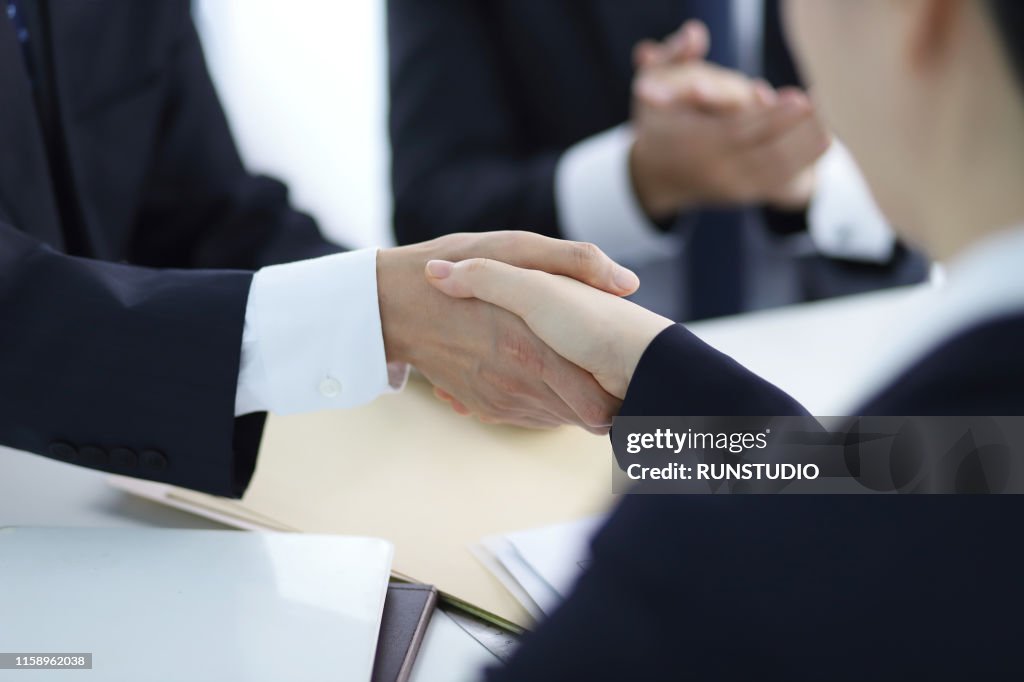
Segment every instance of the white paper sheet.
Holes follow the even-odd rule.
[[[484,538],[479,545],[473,548],[473,552],[531,614],[538,619],[545,615],[550,615],[569,594],[576,580],[585,568],[590,555],[589,548],[590,539],[604,521],[604,515],[571,522]]]
[[[549,615],[561,600],[559,594],[526,562],[522,558],[508,539],[502,536],[493,536],[484,539],[480,545],[500,564],[503,571],[507,572],[507,578],[512,581],[527,595],[529,601],[525,601],[517,595],[517,599],[524,605],[534,618],[539,620],[543,615]],[[505,584],[505,579],[499,578]]]
[[[577,578],[583,571],[590,556],[589,545],[591,538],[606,518],[602,516],[540,528],[512,533],[505,536],[525,562],[563,599],[568,596]]]

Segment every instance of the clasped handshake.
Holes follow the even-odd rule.
[[[542,428],[574,423],[598,435],[607,432],[641,357],[653,339],[673,322],[622,299],[641,285],[635,274],[611,260],[593,245],[555,240],[524,231],[452,235],[418,245],[381,251],[378,260],[379,294],[386,355],[390,362],[405,362],[418,368],[457,412],[488,422]],[[699,206],[761,203],[789,209],[805,207],[814,189],[813,165],[831,143],[807,96],[797,89],[776,91],[766,84],[703,61],[710,47],[707,29],[698,22],[689,22],[662,43],[647,42],[637,45],[631,171],[638,198],[651,218],[665,218]]]

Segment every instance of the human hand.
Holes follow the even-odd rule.
[[[435,392],[462,414],[475,414],[484,422],[500,422],[535,428],[551,427],[566,423],[577,424],[595,433],[606,433],[620,402],[601,388],[592,375],[569,362],[538,339],[520,318],[482,301],[456,301],[431,288],[423,279],[424,266],[433,259],[456,260],[484,257],[572,277],[617,296],[632,294],[640,285],[635,275],[612,261],[593,245],[556,240],[525,232],[500,232],[496,233],[451,235],[420,244],[381,251],[378,257],[378,292],[386,355],[389,362],[405,362],[415,366],[435,385]]]
[[[699,60],[662,64],[652,59],[653,66],[639,72],[634,85],[634,129],[636,137],[630,156],[630,167],[636,193],[646,212],[656,220],[699,205],[728,205],[766,203],[785,209],[801,208],[809,202],[814,186],[813,164],[829,147],[830,139],[807,95],[795,87],[774,91],[767,83],[751,80],[741,74]]]
[[[640,70],[693,60],[702,60],[706,58],[710,48],[711,40],[710,31],[701,20],[687,20],[681,27],[661,41],[643,40],[635,46],[633,54],[634,67]]]
[[[575,365],[592,374],[603,389],[619,400],[623,399],[632,376],[642,355],[653,340],[673,322],[621,298],[606,293],[573,279],[540,271],[520,268],[498,261],[477,258],[456,263],[445,261],[430,261],[426,267],[426,278],[438,290],[453,298],[475,298],[505,309],[522,319],[532,332],[553,350]]]

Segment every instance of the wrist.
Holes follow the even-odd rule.
[[[613,394],[620,399],[624,399],[637,368],[643,356],[653,341],[676,322],[656,314],[644,311],[645,315],[635,321],[630,333],[626,336],[622,345],[623,354],[620,359],[621,367],[621,384]]]
[[[402,280],[406,269],[403,251],[409,247],[379,249],[377,256],[377,290],[380,319],[386,359],[388,363],[410,363],[409,334],[405,325],[408,321],[408,315],[403,311],[404,301]]]
[[[777,210],[787,212],[803,211],[808,208],[817,186],[817,174],[812,166],[801,173],[776,196],[770,199],[768,203]]]
[[[629,155],[629,171],[633,190],[639,204],[649,218],[656,222],[669,218],[688,207],[690,203],[683,193],[666,181],[667,171],[654,161],[645,144],[638,140],[632,144]]]

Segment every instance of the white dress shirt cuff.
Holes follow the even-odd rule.
[[[662,258],[680,247],[678,238],[659,231],[646,216],[635,195],[630,172],[629,158],[633,142],[633,133],[630,126],[622,125],[581,141],[563,154],[556,169],[556,202],[563,233],[568,239],[594,243],[613,259],[638,264],[657,258]]]
[[[236,415],[265,411],[281,414],[304,413],[335,408],[347,408],[366,403],[390,389],[401,390],[409,373],[406,365],[389,366],[386,361],[378,304],[376,270],[377,249],[367,249],[264,268],[254,275],[246,311],[236,403]]]
[[[810,234],[819,252],[830,257],[867,262],[886,263],[892,258],[896,243],[896,238],[888,222],[877,205],[868,186],[851,154],[839,141],[835,141],[819,162],[817,168],[817,188],[809,208],[808,218]]]

